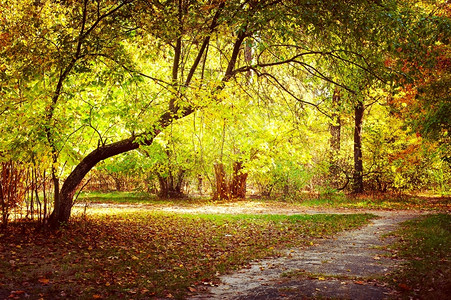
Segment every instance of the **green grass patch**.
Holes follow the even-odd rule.
[[[156,196],[151,195],[147,193],[141,192],[119,192],[116,191],[112,192],[81,192],[76,202],[81,203],[117,203],[124,204],[122,203],[138,204],[152,202],[156,200]]]
[[[156,195],[144,192],[123,192],[114,191],[110,192],[81,192],[77,199],[75,203],[83,204],[98,203],[121,204],[146,204],[167,205],[171,205],[175,203],[183,205],[203,204],[210,203],[216,203],[207,198],[189,198],[191,197],[172,199],[166,199],[160,198]]]
[[[207,198],[198,198],[162,199],[150,194],[141,192],[82,192],[76,202],[82,204],[100,203],[119,204],[144,204],[169,206],[175,204],[183,206],[214,205],[232,205],[238,203],[241,205],[245,204],[250,206],[255,205],[266,207],[282,208],[293,207],[303,207],[326,208],[337,209],[337,208],[360,209],[413,210],[432,210],[447,211],[451,210],[451,197],[423,197],[411,195],[385,194],[379,194],[347,195],[343,193],[311,194],[310,193],[302,194],[297,197],[290,197],[289,200],[283,199],[267,199],[259,198],[243,200],[233,200],[229,201],[225,200],[214,200]]]
[[[403,210],[451,210],[451,197],[423,197],[411,195],[385,194],[373,194],[351,195],[346,195],[342,193],[332,193],[328,194],[324,194],[313,197],[309,195],[301,197],[291,203],[309,207],[336,208],[370,209]]]
[[[279,215],[181,215],[146,211],[129,213],[124,209],[111,214],[102,214],[76,219],[65,228],[57,232],[36,232],[29,227],[13,223],[9,232],[0,236],[0,291],[6,291],[0,297],[8,297],[12,291],[22,291],[31,298],[58,298],[85,299],[92,298],[117,299],[147,299],[153,297],[168,297],[183,298],[188,293],[197,290],[199,286],[215,284],[218,275],[243,266],[251,260],[276,255],[278,249],[308,245],[316,238],[326,238],[340,231],[360,227],[375,216],[366,214],[344,215],[287,216]]]
[[[424,299],[447,299],[451,291],[451,215],[447,214],[438,214],[436,215],[429,215],[403,223],[401,228],[394,234],[399,238],[399,242],[395,243],[392,248],[400,258],[407,260],[407,262],[401,270],[393,274],[390,280],[403,294],[405,299],[413,298]]]

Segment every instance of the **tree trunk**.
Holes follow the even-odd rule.
[[[354,139],[354,162],[353,185],[353,193],[361,193],[364,191],[363,182],[363,172],[362,151],[362,147],[361,134],[362,124],[364,112],[364,105],[362,101],[359,101],[355,107],[355,116]]]
[[[230,189],[231,193],[231,198],[234,198],[245,199],[246,193],[246,182],[248,174],[242,172],[242,162],[234,162],[233,169],[233,175]]]
[[[216,199],[245,199],[246,191],[246,182],[248,174],[242,172],[242,162],[234,162],[233,167],[233,173],[230,180],[228,182],[223,163],[218,163],[214,165],[215,170],[216,186],[216,191],[214,197]]]
[[[49,222],[52,227],[58,227],[60,223],[64,223],[69,220],[73,203],[73,197],[78,187],[87,173],[99,162],[113,156],[136,149],[140,146],[136,141],[135,143],[136,137],[132,137],[121,141],[100,147],[90,153],[79,163],[66,179],[60,191],[59,198],[59,206],[55,207],[49,219]],[[146,144],[150,144],[155,136],[160,131],[158,131],[151,137],[147,137],[145,141]]]
[[[159,174],[157,175],[158,177],[160,188],[158,196],[162,198],[168,198],[166,199],[175,198],[183,198],[184,196],[182,189],[183,185],[185,170],[179,170],[177,177],[176,177],[174,181],[174,178],[171,172],[170,176],[164,177]]]
[[[162,176],[159,174],[157,174],[159,184],[159,188],[158,197],[163,198],[169,198],[169,191],[168,182],[167,178]]]
[[[229,187],[227,183],[226,176],[223,163],[216,163],[214,166],[216,182],[216,191],[214,195],[215,200],[216,199],[229,199],[230,194],[229,191]]]
[[[330,166],[330,173],[332,184],[334,187],[338,188],[340,172],[339,162],[338,155],[340,150],[341,136],[341,121],[338,109],[340,105],[340,91],[336,88],[333,95],[332,102],[333,113],[332,114],[332,120],[329,126],[329,129],[331,137],[329,142],[330,144],[329,158]]]

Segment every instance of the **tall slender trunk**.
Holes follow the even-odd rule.
[[[339,155],[341,140],[341,121],[339,112],[340,102],[341,99],[339,90],[336,88],[333,95],[332,100],[332,106],[333,112],[331,118],[332,118],[331,122],[329,126],[330,135],[331,135],[329,143],[330,145],[329,155],[330,169],[330,173],[331,179],[333,186],[337,187],[338,185],[340,173],[339,162],[338,153]]]
[[[361,133],[364,111],[365,107],[362,101],[358,101],[354,109],[355,118],[354,135],[354,162],[353,185],[353,193],[361,193],[364,191],[363,180],[363,173],[362,150],[362,146]]]

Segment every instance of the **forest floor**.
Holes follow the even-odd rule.
[[[12,222],[8,231],[0,232],[0,299],[187,299],[400,299],[440,291],[429,298],[437,300],[451,291],[451,229],[450,199],[415,200],[355,199],[345,202],[312,199],[301,203],[258,199],[230,202],[218,202],[202,199],[185,199],[173,201],[136,200],[124,201],[124,194],[119,194],[89,201],[83,200],[74,205],[72,222],[57,232],[47,231],[31,221]],[[421,220],[410,224],[413,234],[409,242],[406,233],[386,236],[404,226],[404,220]],[[396,277],[390,277],[411,261],[424,264]],[[407,256],[391,245],[400,240],[407,241]],[[426,228],[418,237],[418,230]]]
[[[362,228],[342,233],[333,239],[319,240],[312,246],[305,249],[287,249],[282,257],[254,261],[245,268],[237,272],[221,276],[221,284],[216,287],[209,287],[202,294],[196,295],[192,299],[315,299],[376,299],[397,298],[396,292],[391,289],[380,279],[398,268],[401,261],[396,259],[396,255],[383,248],[393,242],[393,238],[382,238],[387,234],[394,231],[400,222],[419,216],[419,213],[400,211],[381,211],[374,213],[381,218],[372,220],[370,224]]]
[[[212,286],[197,286],[190,299],[322,299],[408,299],[412,295],[417,296],[424,292],[409,286],[402,282],[390,277],[401,270],[406,262],[398,256],[398,250],[390,247],[401,238],[392,235],[403,222],[426,215],[432,215],[438,212],[450,213],[449,198],[442,202],[433,199],[426,205],[416,205],[419,203],[399,203],[375,201],[365,206],[356,201],[337,206],[329,203],[320,203],[316,205],[307,205],[300,203],[268,202],[258,200],[234,202],[193,204],[184,202],[168,205],[139,205],[143,209],[150,209],[165,212],[181,214],[249,214],[256,215],[275,214],[279,215],[358,214],[371,214],[379,217],[371,220],[369,224],[361,228],[343,232],[332,238],[319,238],[313,244],[281,251],[279,256],[254,261],[238,271],[220,276],[220,282]],[[424,274],[434,279],[445,281],[448,286],[439,291],[439,295],[446,294],[450,281],[443,278],[441,267],[448,273],[449,260],[439,260],[438,277]],[[92,203],[90,208],[111,207],[122,207],[109,203]],[[436,289],[441,283],[429,290]],[[414,260],[423,260],[415,256]],[[397,208],[386,209],[393,206]],[[127,203],[122,206],[128,207]],[[417,280],[416,284],[422,283]]]

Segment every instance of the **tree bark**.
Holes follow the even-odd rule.
[[[60,223],[64,223],[69,220],[73,203],[73,197],[78,187],[87,173],[99,162],[113,156],[139,148],[139,143],[136,142],[136,137],[132,137],[127,139],[114,143],[100,147],[90,153],[77,165],[64,182],[60,192],[60,203],[58,207],[55,207],[49,219],[49,222],[52,227],[58,227]],[[159,132],[159,130],[150,137],[148,135],[143,143],[150,144]]]
[[[214,195],[214,198],[223,200],[224,199],[229,199],[229,195],[230,195],[229,191],[229,187],[226,178],[226,174],[225,172],[223,163],[216,163],[214,166],[216,182],[216,191]]]
[[[332,120],[329,126],[329,129],[331,137],[329,142],[330,144],[329,158],[330,166],[330,174],[332,183],[334,187],[338,188],[339,179],[340,173],[339,161],[338,156],[340,150],[341,138],[341,121],[339,111],[340,101],[341,99],[339,90],[336,88],[333,95],[332,100],[332,107],[333,111],[332,116]]]
[[[214,197],[216,199],[245,199],[246,191],[246,182],[248,174],[242,172],[242,162],[234,162],[233,167],[233,173],[230,180],[227,180],[226,172],[225,172],[223,163],[218,163],[214,165],[216,182],[216,191]]]
[[[159,197],[168,199],[173,198],[183,198],[184,196],[182,189],[184,180],[185,170],[180,169],[175,179],[171,172],[170,176],[164,177],[158,174],[158,178],[160,187],[159,194],[158,192]]]
[[[244,199],[245,199],[246,193],[246,182],[248,174],[242,172],[242,162],[234,162],[233,169],[233,175],[230,189],[231,193],[231,198]]]
[[[356,105],[354,109],[355,116],[354,139],[354,162],[353,185],[353,193],[363,193],[364,189],[363,182],[363,173],[362,150],[362,146],[361,133],[364,111],[364,105],[362,101],[359,101]]]

